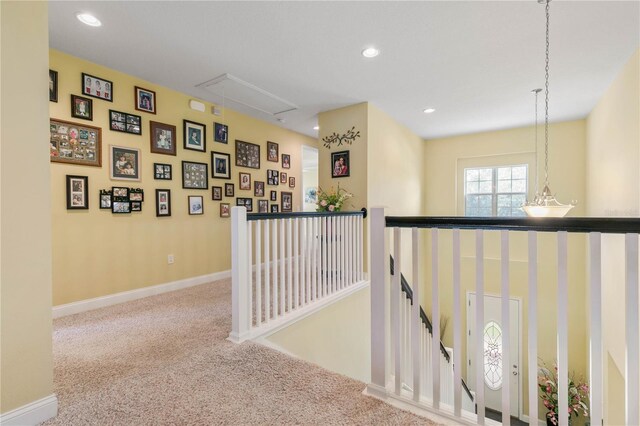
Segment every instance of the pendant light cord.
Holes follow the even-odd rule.
[[[548,141],[549,137],[548,124],[549,92],[549,38],[550,4],[550,0],[546,0],[546,50],[545,73],[545,186],[548,187]]]

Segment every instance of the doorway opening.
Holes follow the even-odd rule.
[[[302,145],[302,185],[303,207],[303,211],[308,212],[316,211],[316,207],[318,183],[318,150],[319,149]]]

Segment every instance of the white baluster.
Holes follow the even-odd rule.
[[[293,225],[293,237],[294,269],[294,290],[293,305],[294,309],[298,309],[300,302],[300,285],[299,274],[300,270],[299,265],[300,260],[299,241],[299,237],[300,219],[296,218],[295,217]]]
[[[529,415],[530,423],[535,422],[538,417],[538,380],[537,376],[538,372],[537,359],[537,265],[538,261],[537,250],[537,233],[534,231],[528,231],[528,322],[528,371],[529,393]]]
[[[625,387],[625,406],[626,412],[625,419],[627,425],[636,425],[640,424],[640,410],[638,404],[640,398],[639,379],[640,371],[639,360],[640,356],[639,347],[640,339],[638,325],[640,321],[638,311],[639,307],[638,300],[639,296],[638,281],[638,234],[625,234],[626,271],[625,278],[625,309],[626,345],[625,376],[626,380]]]
[[[418,228],[413,227],[412,230],[412,247],[413,257],[412,261],[413,275],[413,287],[412,322],[412,343],[413,365],[413,397],[414,401],[419,402],[421,385],[420,380],[420,368],[421,354],[420,337],[422,329],[422,325],[420,315],[420,289],[419,260],[420,258]]]
[[[306,240],[307,228],[306,223],[307,219],[303,217],[300,221],[301,228],[300,231],[300,258],[301,262],[300,269],[300,282],[301,280],[300,289],[300,305],[302,306],[306,305],[306,282],[305,278],[306,264]]]
[[[273,296],[272,301],[272,315],[275,320],[278,316],[278,252],[278,248],[277,219],[273,219],[272,221],[272,253],[273,257],[272,268],[272,292]]]
[[[311,264],[312,266],[311,271],[312,289],[312,293],[314,300],[318,300],[317,283],[317,270],[316,272],[317,264],[317,241],[318,235],[317,222],[317,218],[311,218],[312,229],[311,252]]]
[[[385,213],[383,208],[376,208],[371,210],[371,296],[370,301],[371,323],[371,384],[383,390],[386,386],[386,360],[385,313],[386,306],[385,295],[385,277],[388,277],[388,264],[385,260]]]
[[[485,419],[484,377],[483,368],[484,363],[483,350],[484,320],[484,258],[483,235],[483,230],[476,230],[476,322],[475,341],[476,351],[475,355],[476,385],[477,421],[479,425],[485,425]]]
[[[338,291],[337,272],[337,240],[338,236],[337,229],[337,221],[335,216],[331,218],[331,264],[332,268],[331,273],[332,286],[334,291]]]
[[[290,218],[287,221],[287,256],[288,260],[287,269],[287,302],[288,312],[292,312],[293,306],[292,284],[293,278],[292,273],[293,265],[292,238],[292,223],[294,219]]]
[[[590,325],[589,329],[590,335],[590,354],[589,358],[590,362],[590,384],[589,388],[590,394],[589,398],[590,406],[590,420],[592,425],[601,425],[603,418],[603,357],[602,334],[602,307],[601,284],[601,234],[597,232],[593,232],[589,234],[590,258]]]
[[[402,360],[401,347],[402,341],[401,318],[400,308],[402,307],[400,298],[402,297],[401,288],[401,266],[402,262],[401,247],[401,232],[400,228],[393,228],[394,242],[394,268],[393,285],[391,289],[391,308],[392,334],[394,339],[395,379],[395,392],[398,396],[401,392],[402,368]]]
[[[232,207],[232,276],[232,330],[229,337],[233,341],[238,343],[244,340],[249,331],[250,323],[250,308],[248,296],[248,292],[250,291],[247,274],[247,230],[246,211],[244,207]]]
[[[511,374],[510,345],[510,327],[509,304],[509,231],[504,230],[500,232],[501,236],[501,305],[502,339],[502,357],[503,369],[502,394],[502,422],[504,426],[510,426],[511,422],[510,413],[510,380]]]
[[[440,390],[441,386],[440,381],[440,360],[442,357],[440,354],[440,324],[439,301],[438,272],[438,229],[434,227],[431,231],[432,249],[432,316],[433,352],[432,357],[434,361],[432,365],[433,383],[433,404],[434,408],[438,409],[440,404]]]
[[[286,312],[285,298],[286,294],[285,289],[285,219],[278,220],[279,224],[280,238],[280,299],[280,314],[284,316]]]
[[[306,232],[305,259],[305,283],[306,299],[307,303],[311,303],[312,301],[311,274],[311,247],[312,237],[311,218],[307,219],[305,224]]]
[[[262,250],[262,228],[261,230],[262,220],[256,221],[255,238],[255,245],[256,267],[255,272],[256,276],[255,303],[255,315],[256,319],[255,321],[256,327],[260,327],[262,319],[262,273],[263,275],[261,254]]]
[[[270,250],[270,220],[265,220],[264,225],[264,255],[265,259],[264,264],[265,287],[264,296],[264,301],[265,323],[268,323],[271,318],[271,276],[270,271],[271,267]]]
[[[322,224],[322,236],[321,234],[322,242],[322,269],[321,271],[322,279],[325,295],[332,293],[330,291],[328,277],[328,264],[327,260],[328,244],[328,233],[327,220],[326,216],[321,218]]]
[[[253,327],[253,318],[252,320],[253,310],[252,308],[253,304],[253,296],[252,296],[254,285],[252,256],[253,246],[252,232],[253,224],[251,221],[247,221],[247,267],[248,289],[248,300],[249,308],[248,312],[249,316],[249,328]]]
[[[453,229],[453,307],[454,311],[453,326],[453,339],[454,345],[453,349],[454,387],[454,413],[456,417],[461,417],[462,397],[462,377],[461,373],[462,367],[462,348],[461,325],[461,315],[460,278],[460,233],[459,229]]]
[[[558,372],[558,407],[568,407],[568,283],[567,260],[567,231],[557,231],[558,247],[558,290],[557,333],[557,350]],[[559,409],[559,415],[558,419],[560,426],[568,426],[568,412],[564,409]]]
[[[340,271],[341,277],[342,288],[346,288],[346,255],[345,257],[346,251],[346,241],[345,216],[340,216],[341,228],[341,267]]]

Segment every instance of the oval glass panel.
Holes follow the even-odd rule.
[[[494,321],[490,321],[486,325],[484,329],[484,379],[487,386],[493,390],[497,390],[501,388],[503,379],[502,372],[502,331],[500,325]]]

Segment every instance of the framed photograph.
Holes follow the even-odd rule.
[[[225,196],[228,197],[233,197],[234,195],[234,184],[232,183],[225,183]]]
[[[56,102],[58,102],[58,72],[50,69],[49,72],[49,101]]]
[[[141,111],[147,112],[152,114],[156,114],[156,92],[136,86],[134,87],[135,94],[135,109]]]
[[[251,190],[251,175],[248,173],[239,172],[239,186],[240,190]]]
[[[295,177],[289,177],[289,187],[291,188],[295,188]]]
[[[183,145],[184,149],[195,150],[195,151],[206,152],[206,125],[199,123],[194,122],[187,120],[183,120]]]
[[[114,131],[118,131],[132,134],[141,135],[141,117],[137,115],[121,112],[113,110],[109,110],[110,129]]]
[[[92,100],[88,98],[80,96],[75,95],[71,95],[71,117],[89,120],[93,120]]]
[[[203,213],[203,196],[188,196],[189,211],[189,215],[202,215]]]
[[[282,192],[281,195],[281,210],[283,213],[286,212],[292,212],[292,193],[290,192]]]
[[[131,211],[142,211],[142,202],[137,201],[133,201],[129,204],[131,204]]]
[[[258,200],[258,212],[261,213],[268,213],[268,200]]]
[[[265,189],[264,182],[260,181],[255,181],[254,184],[254,196],[259,197],[264,197],[265,191]]]
[[[246,208],[247,212],[253,212],[253,200],[252,198],[248,198],[238,197],[236,200],[236,205],[239,206],[243,206]]]
[[[332,178],[346,177],[350,176],[350,162],[349,151],[343,151],[339,152],[335,152],[331,153]]]
[[[279,206],[276,204],[272,204],[270,207],[270,212],[273,213],[278,213],[279,211]]]
[[[100,99],[105,100],[112,102],[113,100],[113,84],[111,81],[90,75],[91,74],[82,73],[82,93],[85,95]]]
[[[204,163],[191,162],[187,161],[182,161],[182,187],[186,189],[199,189],[208,190],[208,165]]]
[[[230,204],[228,203],[220,203],[220,217],[230,217]]]
[[[283,172],[280,172],[280,183],[282,184],[286,184],[287,182],[287,173]]]
[[[267,173],[267,184],[269,185],[273,185],[277,186],[279,183],[279,171],[275,170],[269,170],[268,168]]]
[[[258,169],[260,168],[260,146],[252,143],[236,140],[235,144],[236,166]]]
[[[114,180],[124,180],[139,181],[141,180],[140,167],[141,161],[139,149],[110,145],[110,178]]]
[[[276,164],[279,160],[279,146],[277,143],[273,142],[267,141],[267,160],[271,162],[276,162]]]
[[[154,163],[154,179],[159,180],[172,180],[172,164]]]
[[[89,209],[88,188],[88,176],[82,176],[66,175],[66,182],[67,209]]]
[[[212,189],[212,200],[222,200],[222,187],[218,186],[213,186]]]
[[[137,188],[131,188],[129,191],[129,199],[130,201],[143,202],[144,200],[144,193],[143,189]]]
[[[176,127],[171,125],[152,121],[150,121],[150,152],[155,153],[176,156],[176,142],[177,140]]]
[[[115,201],[120,202],[129,201],[129,188],[127,187],[112,187],[111,194],[112,192],[112,201],[117,202]]]
[[[171,198],[169,189],[156,189],[156,216],[158,217],[167,216],[171,216]]]
[[[119,214],[124,214],[131,213],[131,202],[129,201],[113,201],[112,204],[112,213]]]
[[[111,209],[112,197],[112,192],[109,190],[100,190],[99,197],[100,205],[100,209]]]
[[[270,200],[273,201],[277,201],[277,191],[272,190],[271,192],[270,190]]]
[[[214,123],[214,141],[226,144],[228,143],[228,126],[224,124],[218,123]]]
[[[211,154],[212,178],[226,179],[230,179],[231,175],[230,154],[212,151]]]
[[[282,167],[286,169],[290,169],[290,155],[288,154],[282,154]]]
[[[53,162],[58,162],[101,167],[101,128],[55,119],[50,119],[50,160]]]

